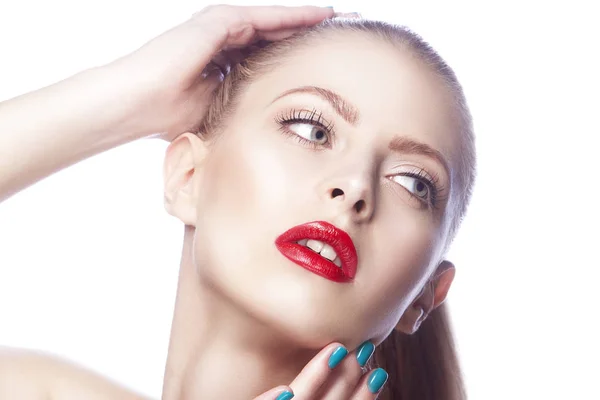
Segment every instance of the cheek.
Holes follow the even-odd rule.
[[[277,137],[277,132],[247,129],[227,133],[215,143],[201,173],[197,207],[198,219],[196,229],[196,257],[198,267],[224,281],[239,280],[238,285],[253,275],[267,275],[273,263],[281,263],[274,241],[281,233],[297,223],[293,220],[298,217],[298,211],[301,204],[295,192],[299,186],[306,185],[300,182],[302,169],[295,164],[294,151]]]
[[[261,138],[250,140],[253,135],[249,132],[245,132],[239,135],[233,135],[226,141],[221,142],[209,162],[204,172],[204,182],[201,189],[207,193],[202,202],[209,208],[218,213],[225,214],[238,221],[264,220],[276,209],[281,207],[292,184],[290,177],[290,171],[284,164],[285,159],[279,151],[273,148],[273,144]]]
[[[319,174],[322,163],[317,155],[310,152],[277,132],[275,127],[268,124],[263,125],[259,124],[251,129],[242,129],[229,133],[217,143],[203,173],[200,199],[198,206],[200,215],[208,209],[223,214],[230,220],[249,223],[258,222],[262,225],[278,225],[278,229],[287,229],[291,227],[286,224],[276,224],[276,221],[298,221],[298,217],[306,208],[307,202],[314,202],[314,181]],[[258,227],[249,225],[242,228],[254,229]],[[277,235],[283,232],[277,231]]]
[[[370,244],[365,250],[365,261],[359,283],[360,287],[362,304],[357,306],[362,307],[363,325],[372,327],[371,337],[384,337],[395,326],[405,309],[410,305],[430,271],[435,260],[438,243],[436,223],[431,217],[396,203],[395,207],[401,209],[396,212],[394,218],[381,218],[373,224],[378,227],[372,231]]]

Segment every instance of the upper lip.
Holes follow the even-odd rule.
[[[285,232],[277,238],[277,243],[292,242],[297,242],[304,239],[309,239],[318,240],[331,246],[335,251],[341,262],[344,275],[350,279],[353,279],[356,273],[358,260],[357,253],[353,242],[349,234],[330,223],[323,221],[315,221],[294,227]]]

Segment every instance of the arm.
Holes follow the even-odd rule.
[[[144,400],[144,397],[134,393],[90,371],[54,357],[30,351],[4,348],[0,350],[0,398],[8,400],[77,400],[81,399],[92,400]]]
[[[132,115],[135,106],[127,101],[123,94],[129,94],[130,98],[134,98],[139,90],[133,82],[120,78],[121,82],[116,81],[118,74],[112,72],[110,66],[87,70],[67,79],[52,85],[7,101],[0,103],[0,202],[37,181],[90,156],[125,143],[143,135],[137,129],[135,122],[127,116]],[[114,89],[118,84],[122,88],[118,91]]]
[[[282,39],[298,30],[334,16],[331,8],[309,7],[248,7],[214,6],[195,14],[187,21],[152,40],[136,51],[106,66],[88,70],[55,84],[28,94],[0,103],[0,202],[37,181],[90,156],[147,135],[158,133],[169,139],[197,125],[212,100],[212,94],[223,77],[215,71],[197,79],[215,55],[225,48],[243,48],[259,39],[272,40]]]

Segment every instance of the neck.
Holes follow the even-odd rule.
[[[273,328],[253,318],[234,304],[216,289],[200,278],[192,259],[194,228],[186,227],[180,273],[163,388],[162,400],[176,400],[222,398],[252,398],[278,385],[289,384],[318,350],[302,348],[276,332]]]

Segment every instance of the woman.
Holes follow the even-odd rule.
[[[470,116],[454,74],[432,50],[415,35],[397,27],[360,20],[332,20],[334,10],[311,7],[241,7],[216,6],[203,11],[129,55],[106,66],[86,71],[57,84],[3,103],[0,109],[0,143],[1,155],[0,200],[38,180],[87,157],[129,141],[160,132],[170,143],[164,165],[165,209],[186,225],[178,289],[163,390],[163,399],[255,398],[268,399],[369,399],[377,396],[390,374],[391,379],[381,399],[462,399],[464,395],[443,303],[453,279],[456,268],[443,257],[468,204],[474,177],[474,152]],[[8,352],[3,356],[5,388],[14,398],[67,397],[127,398],[134,395],[59,362]],[[265,47],[254,45],[259,38],[275,42]]]

